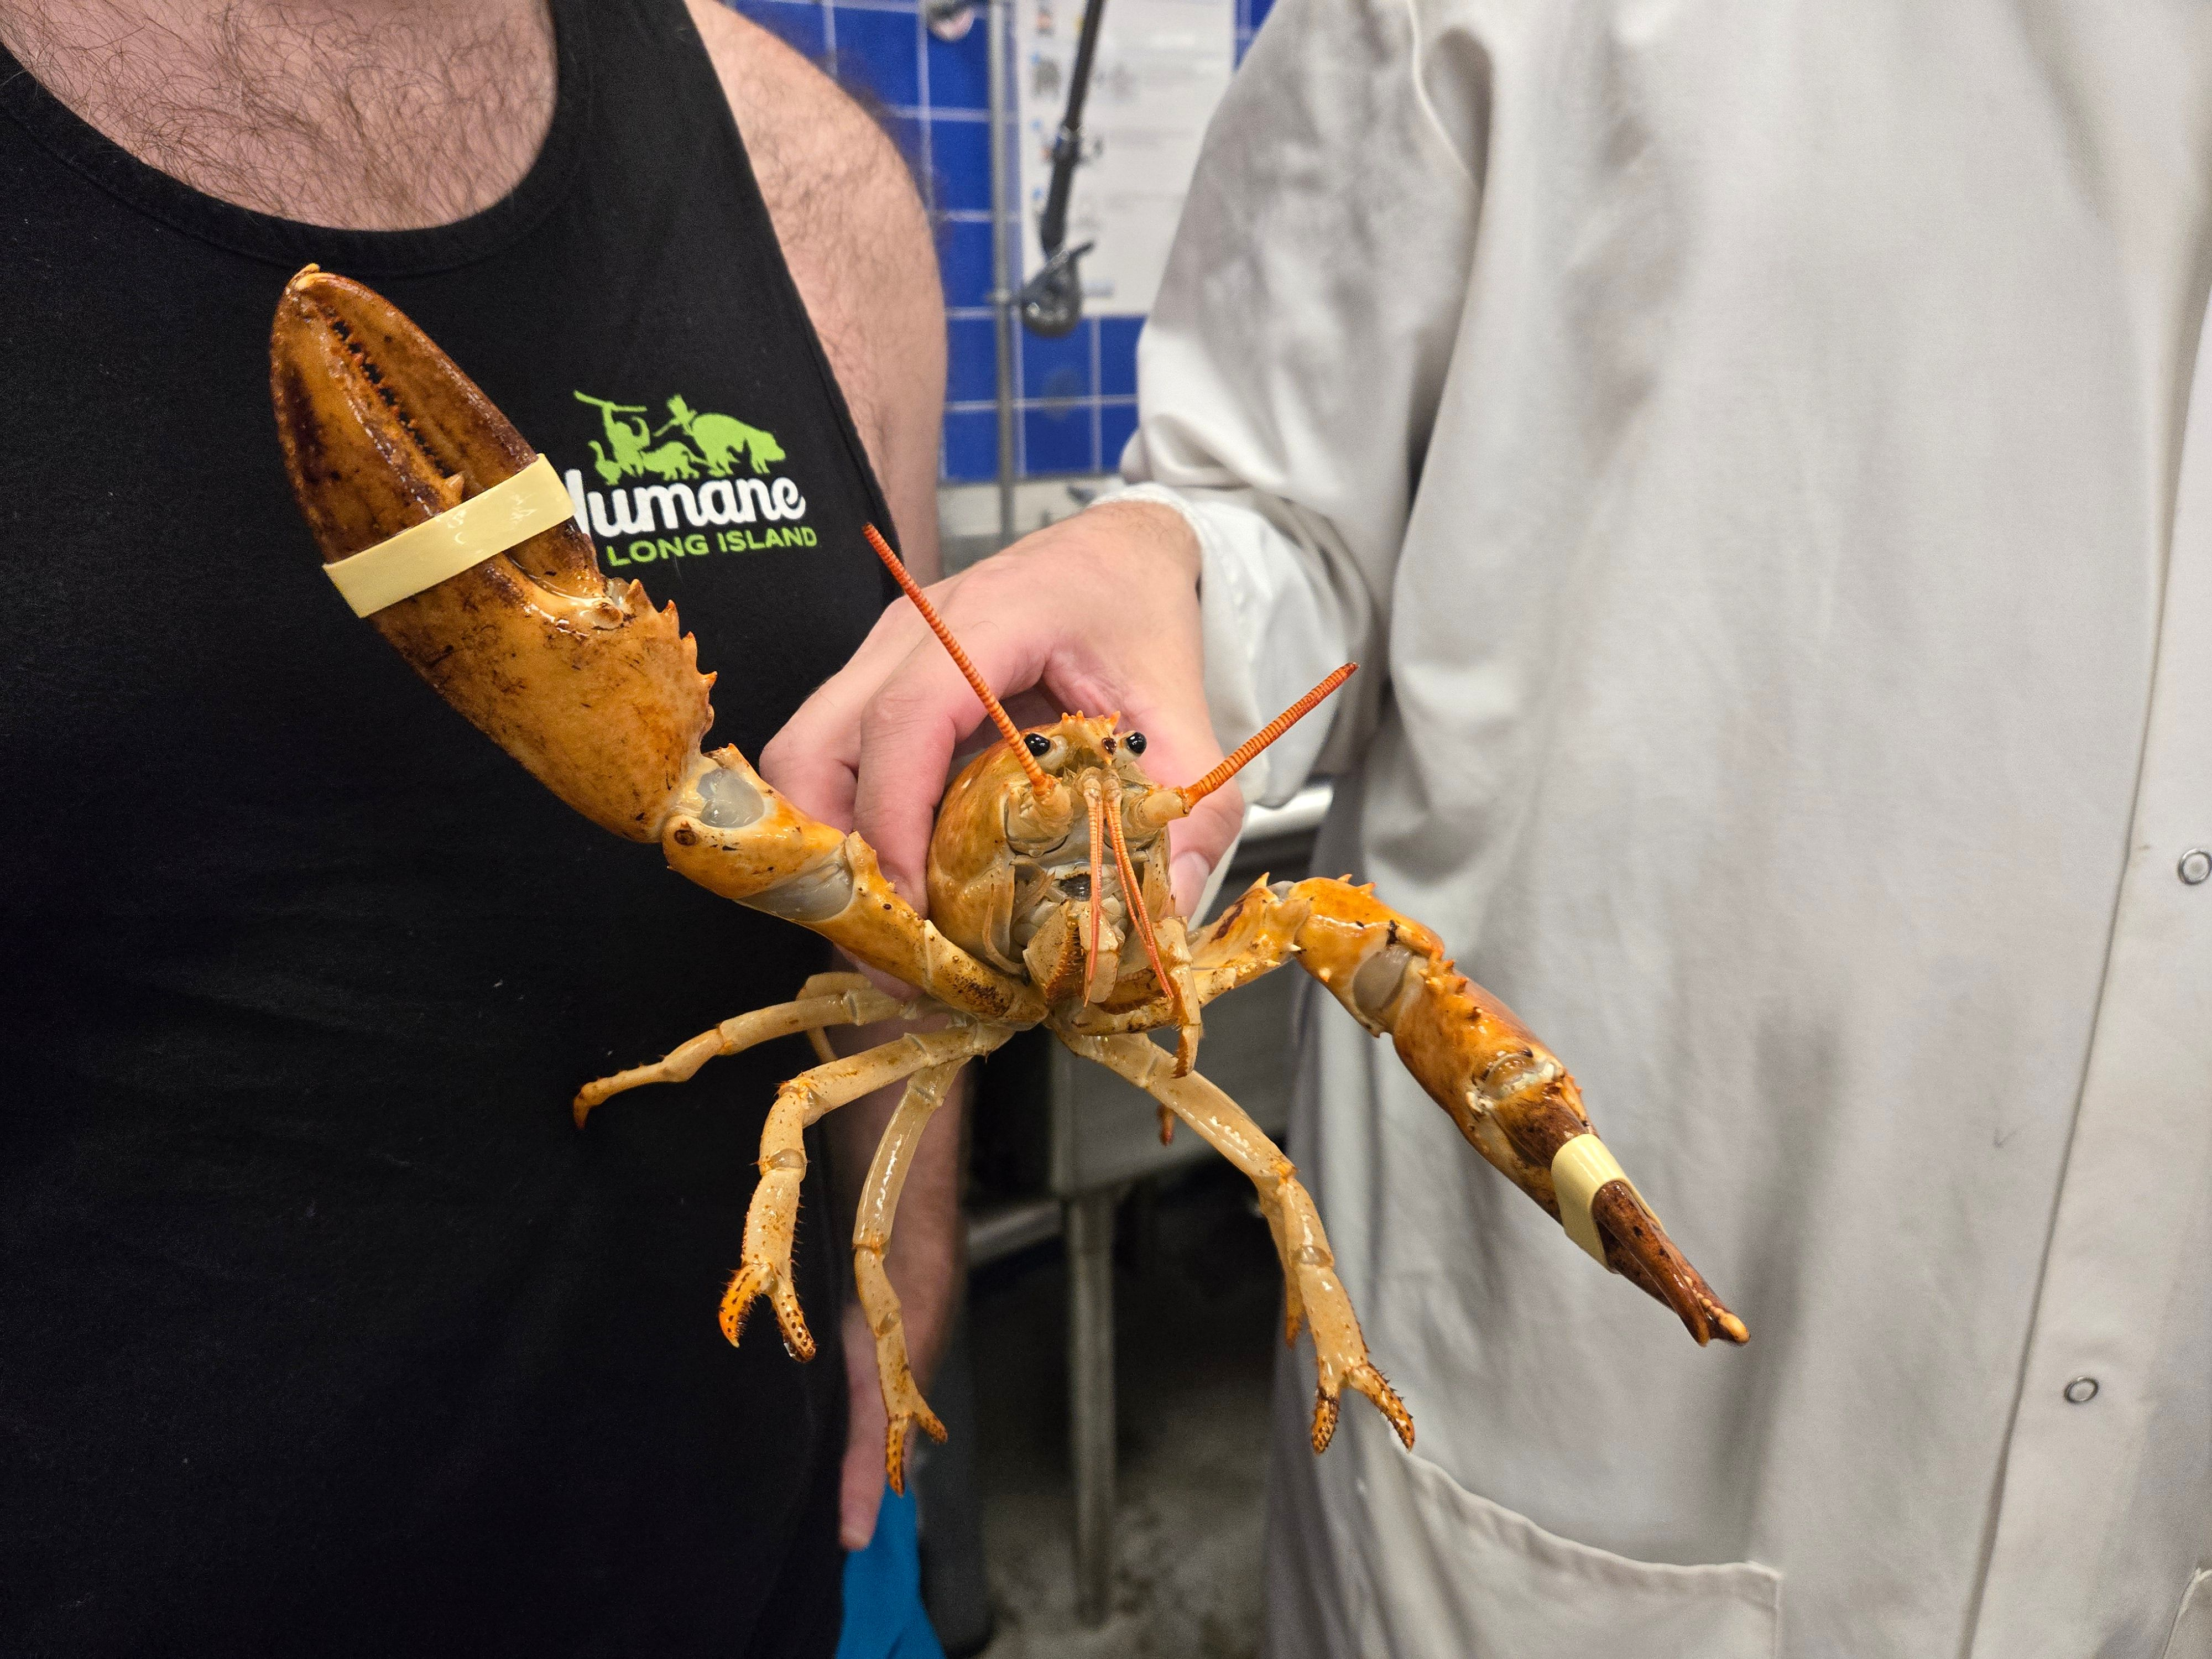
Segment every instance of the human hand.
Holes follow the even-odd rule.
[[[842,1462],[840,1495],[840,1534],[842,1546],[848,1552],[865,1548],[872,1539],[885,1486],[885,1440],[889,1420],[876,1370],[873,1336],[859,1302],[848,1299],[842,1306],[842,1342],[848,1392],[848,1435]]]
[[[1189,784],[1221,759],[1206,710],[1197,587],[1201,557],[1195,537],[1180,514],[1153,502],[1118,501],[1096,507],[1032,534],[1000,554],[926,590],[948,626],[1019,724],[1040,724],[1067,711],[1121,712],[1121,728],[1146,733],[1146,773],[1164,785]],[[761,774],[806,813],[857,830],[876,850],[886,876],[919,904],[933,818],[956,749],[986,719],[973,692],[912,605],[901,599],[886,611],[852,660],[814,694],[761,753]],[[1176,905],[1188,915],[1242,821],[1243,800],[1232,783],[1206,798],[1170,830]]]

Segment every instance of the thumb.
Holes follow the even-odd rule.
[[[1222,786],[1197,804],[1187,817],[1170,826],[1171,874],[1178,910],[1195,921],[1196,908],[1212,872],[1235,840],[1243,821],[1244,804],[1241,793],[1233,781]]]

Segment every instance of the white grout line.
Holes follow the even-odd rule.
[[[1134,396],[1122,395],[1098,398],[1085,396],[1061,398],[1042,398],[1016,399],[1015,407],[1022,410],[1032,410],[1060,412],[1093,404],[1103,406],[1133,407],[1138,400]],[[992,411],[996,408],[995,400],[970,399],[951,401],[945,405],[947,413],[974,413]]]

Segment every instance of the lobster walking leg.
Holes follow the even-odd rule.
[[[1373,1035],[1389,1035],[1406,1066],[1454,1120],[1468,1142],[1557,1219],[1562,1216],[1553,1168],[1563,1146],[1594,1134],[1572,1077],[1500,1000],[1455,971],[1437,934],[1346,881],[1316,878],[1295,884],[1255,884],[1203,933],[1193,951],[1200,997],[1211,1000],[1295,957]],[[1677,1248],[1629,1181],[1616,1177],[1598,1187],[1589,1202],[1607,1265],[1671,1308],[1701,1346],[1715,1336],[1741,1344],[1749,1334]]]
[[[748,1211],[740,1267],[726,1291],[720,1314],[723,1332],[733,1345],[739,1340],[749,1307],[757,1297],[766,1296],[774,1308],[787,1347],[799,1360],[811,1359],[817,1348],[804,1319],[791,1275],[790,1255],[806,1161],[803,1132],[829,1111],[924,1069],[989,1053],[1012,1035],[1006,1027],[963,1022],[940,1031],[907,1034],[861,1054],[803,1072],[781,1086],[763,1131],[759,1163],[761,1178]]]
[[[1075,1052],[1113,1069],[1173,1112],[1254,1182],[1285,1269],[1287,1339],[1295,1336],[1301,1315],[1312,1325],[1317,1372],[1317,1397],[1310,1437],[1316,1454],[1326,1448],[1337,1425],[1341,1390],[1347,1386],[1370,1399],[1408,1447],[1413,1443],[1413,1422],[1400,1399],[1370,1359],[1356,1316],[1334,1269],[1334,1258],[1315,1207],[1290,1161],[1237,1104],[1215,1085],[1194,1073],[1177,1077],[1175,1060],[1142,1036],[1063,1038]]]
[[[773,1038],[804,1032],[816,1039],[825,1027],[860,1024],[914,1016],[915,1004],[901,1002],[874,988],[862,975],[823,974],[807,981],[798,1000],[736,1016],[682,1044],[659,1060],[587,1083],[574,1101],[574,1119],[580,1129],[592,1109],[612,1096],[645,1085],[687,1081],[709,1060],[738,1053]],[[817,1049],[827,1062],[836,1055]]]
[[[856,1213],[854,1242],[854,1273],[860,1304],[873,1338],[879,1382],[888,1417],[885,1447],[885,1471],[893,1491],[902,1494],[904,1449],[908,1428],[917,1425],[939,1443],[947,1437],[945,1427],[922,1398],[912,1374],[899,1300],[883,1265],[898,1201],[919,1141],[963,1062],[956,1060],[915,1073],[874,1153]]]

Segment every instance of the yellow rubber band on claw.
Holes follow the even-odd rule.
[[[574,516],[574,502],[548,459],[541,455],[517,474],[366,550],[323,567],[356,616],[366,617],[422,592]]]
[[[1553,1157],[1551,1170],[1564,1230],[1578,1246],[1602,1265],[1606,1264],[1603,1241],[1590,1206],[1596,1193],[1612,1180],[1626,1181],[1640,1202],[1644,1200],[1612,1153],[1595,1133],[1585,1133],[1565,1142]]]

